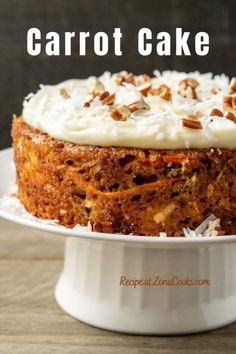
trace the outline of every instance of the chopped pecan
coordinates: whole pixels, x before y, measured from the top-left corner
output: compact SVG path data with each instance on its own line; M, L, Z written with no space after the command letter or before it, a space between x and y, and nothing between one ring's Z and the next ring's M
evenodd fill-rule
M115 98L115 94L111 94L107 93L109 94L107 95L101 99L101 97L100 95L100 99L102 103L102 104L106 105L110 105L114 104Z
M183 97L190 99L197 99L197 96L196 89L199 85L199 82L196 80L191 78L187 78L179 82L179 88L178 93Z
M146 82L142 84L137 87L137 89L141 92L143 96L147 96L148 93L151 88L152 84L151 86L151 82Z
M92 231L106 233L113 233L113 229L112 224L111 222L99 222L89 221L88 224L89 229Z
M102 101L107 97L110 95L108 91L105 91L101 92L99 96L99 100Z
M224 110L226 110L232 108L232 96L224 96L223 99L223 106Z
M180 85L185 84L183 85L189 86L193 88L195 88L199 86L199 82L195 79L191 78L188 78L181 80Z
M169 101L170 101L171 97L171 93L170 89L166 84L165 86L164 84L160 86L160 91L161 91L159 96L163 99Z
M150 110L150 106L147 104L143 98L142 96L139 100L132 103L128 105L129 108L131 112L133 112L139 110Z
M220 110L216 108L212 109L212 110L210 114L210 116L214 116L223 117L223 112Z
M224 115L225 117L226 118L234 122L235 124L236 122L236 116L233 112L229 111L226 111Z
M145 74L141 75L139 78L138 85L141 85L147 82L151 82L151 79L149 75Z
M117 85L121 85L123 82L128 83L135 85L135 78L133 74L131 73L127 73L129 74L122 72L118 74L116 80Z
M70 97L70 96L65 88L61 88L60 91L59 90L61 96L65 99L69 99Z
M111 94L107 91L104 91L99 94L99 100L100 100L102 104L107 105L112 105L114 102L115 98L115 94ZM88 108L93 101L96 96L92 96L94 97L92 98L86 102L85 101L84 107Z
M236 77L233 77L231 80L230 84L229 85L229 93L232 94L236 92Z
M171 91L169 87L167 85L163 84L161 85L157 88L151 88L149 92L151 93L151 95L155 96L159 96L163 99L169 101L171 100Z
M129 116L130 116L131 112L130 108L128 106L122 105L124 106L119 106L116 108L111 112L111 116L114 120L121 121L126 121Z
M228 95L229 96L224 96L223 99L223 106L224 110L236 110L236 96L232 96Z
M202 129L202 125L200 121L195 117L197 116L191 115L187 117L182 119L182 123L183 127L194 129Z

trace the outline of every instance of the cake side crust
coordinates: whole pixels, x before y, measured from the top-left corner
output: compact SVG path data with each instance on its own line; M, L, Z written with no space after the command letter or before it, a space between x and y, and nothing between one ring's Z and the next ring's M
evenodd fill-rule
M14 118L12 130L13 144L19 191L19 199L28 211L34 215L46 219L56 219L61 224L67 227L72 227L78 224L85 225L89 222L109 225L111 232L128 234L132 233L142 235L158 235L161 231L173 236L180 236L184 227L194 229L211 213L221 220L221 228L228 234L236 234L236 151L223 149L204 149L160 150L113 147L105 147L78 145L55 139L31 127L20 118Z

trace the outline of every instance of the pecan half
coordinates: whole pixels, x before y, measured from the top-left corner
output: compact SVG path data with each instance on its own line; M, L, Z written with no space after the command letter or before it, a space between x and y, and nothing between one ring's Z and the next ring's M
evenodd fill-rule
M99 222L89 221L88 224L89 229L92 231L106 233L113 233L113 229L112 224L111 222Z
M192 78L187 78L179 82L179 88L178 93L183 97L190 99L195 99L199 98L197 96L196 89L199 85L199 82L196 80Z
M132 103L128 105L129 108L131 112L134 112L138 110L150 110L150 106L147 104L143 98L142 96L139 100Z
M212 110L210 114L210 116L214 116L223 117L224 116L222 111L216 108L212 109Z
M231 80L230 84L229 85L229 93L232 94L236 92L236 77L233 77Z
M70 97L70 96L65 88L61 88L60 91L59 90L61 96L65 99L69 99Z
M121 121L126 121L130 115L131 113L131 111L129 107L124 105L123 106L119 106L116 108L111 112L111 116L114 120Z
M191 115L189 117L185 118L182 119L182 126L187 128L196 129L201 129L203 128L201 122L195 117L197 116Z

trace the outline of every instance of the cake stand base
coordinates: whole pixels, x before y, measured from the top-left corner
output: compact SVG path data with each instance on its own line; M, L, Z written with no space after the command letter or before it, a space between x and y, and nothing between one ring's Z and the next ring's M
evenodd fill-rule
M55 295L58 303L62 309L75 318L94 326L109 330L137 334L145 334L172 335L206 331L228 324L236 320L236 278L234 274L236 267L236 257L232 257L236 250L236 244L189 246L188 249L175 246L156 246L145 244L138 244L68 237L66 241L66 247L64 269L56 287ZM189 281L205 281L205 285L190 285ZM175 280L181 282L177 285L168 283Z

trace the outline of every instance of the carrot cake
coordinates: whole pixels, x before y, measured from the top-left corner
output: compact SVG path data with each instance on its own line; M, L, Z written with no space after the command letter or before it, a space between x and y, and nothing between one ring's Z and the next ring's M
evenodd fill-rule
M236 78L230 80L224 75L201 74L197 72L187 74L173 71L155 72L152 78L145 74L137 76L125 71L114 75L107 72L98 78L94 77L78 80L69 80L53 86L41 85L37 93L28 95L24 102L22 115L13 119L12 134L16 168L19 199L29 212L41 218L58 220L61 225L72 227L78 224L89 225L93 231L154 236L158 236L164 231L169 236L182 236L184 228L196 229L209 215L214 214L220 221L216 231L217 235L236 234Z

